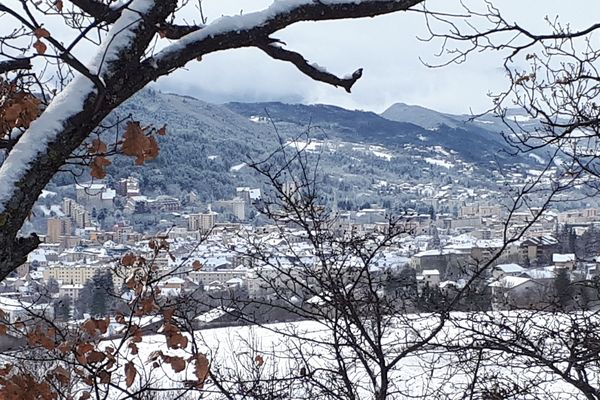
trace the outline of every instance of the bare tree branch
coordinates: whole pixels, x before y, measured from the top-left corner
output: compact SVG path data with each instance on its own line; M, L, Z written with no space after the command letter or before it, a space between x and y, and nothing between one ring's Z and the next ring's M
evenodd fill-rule
M363 68L361 68L352 73L353 74L346 78L340 78L308 62L301 54L284 49L276 44L266 44L257 46L272 58L289 62L296 66L302 73L315 80L330 84L337 87L340 86L344 88L349 94L353 85L362 75Z

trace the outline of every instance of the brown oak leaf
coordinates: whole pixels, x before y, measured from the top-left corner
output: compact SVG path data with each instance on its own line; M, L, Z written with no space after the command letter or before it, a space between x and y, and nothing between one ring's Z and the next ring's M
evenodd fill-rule
M42 42L42 41L38 39L33 45L33 46L38 53L44 55L47 49L47 45Z

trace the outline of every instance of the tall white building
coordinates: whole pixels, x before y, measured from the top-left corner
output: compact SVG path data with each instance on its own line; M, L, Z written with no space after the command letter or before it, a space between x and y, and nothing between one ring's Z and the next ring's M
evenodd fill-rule
M75 200L68 198L63 198L62 208L63 212L73 220L78 228L85 228L91 226L91 220L89 212L82 205L78 204Z
M207 213L191 214L189 215L188 224L188 229L191 231L195 231L208 232L213 228L216 223L216 219L217 213L212 211L205 212Z

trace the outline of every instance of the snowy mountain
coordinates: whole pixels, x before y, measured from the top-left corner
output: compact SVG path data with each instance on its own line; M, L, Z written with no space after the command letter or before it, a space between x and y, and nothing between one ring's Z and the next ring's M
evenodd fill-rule
M509 148L498 133L472 126L461 127L449 117L438 117L445 124L420 126L414 118L410 121L393 121L371 112L348 110L336 106L271 103L232 103L224 105L210 104L191 97L145 90L121 106L111 119L129 117L146 125L160 126L167 124L167 136L159 137L160 157L142 166L135 166L131 157L115 157L108 170L110 179L120 179L132 174L137 174L145 191L175 195L194 190L203 202L233 197L236 186L261 186L261 179L247 164L252 160L260 160L283 143L292 146L306 146L306 150L319 155L321 172L325 183L323 187L330 198L349 199L356 204L366 202L397 201L400 195L404 200L421 195L408 193L406 188L421 184L442 186L451 182L463 187L489 187L494 185L494 168L527 170L539 161L531 157L513 157L508 154ZM106 142L114 139L123 133L112 130L105 135ZM69 184L70 175L62 175L58 184ZM434 111L419 108L425 115L436 116Z
M490 159L495 159L501 164L513 164L517 162L530 162L525 159L507 154L512 150L498 133L470 124L466 124L437 112L418 107L413 118L400 119L401 115L397 114L394 120L369 112L357 110L349 110L329 105L310 105L275 103L231 103L226 105L230 110L250 118L270 118L283 127L293 125L306 129L310 127L328 137L349 141L371 143L394 147L401 147L408 144L420 147L440 146L456 152L467 161L486 165ZM440 123L430 122L418 126L418 121L427 121L429 118Z
M515 128L519 126L525 129L531 129L539 125L539 122L527 115L525 111L521 109L507 109L505 121L493 114L477 115L478 116L466 114L456 115L438 112L424 107L402 103L395 103L383 112L380 116L393 121L410 122L428 129L433 129L443 125L453 128L471 129L478 128L493 132L509 132L507 124Z
M447 115L424 107L402 103L395 103L383 112L381 116L389 120L394 121L409 122L420 126L427 129L433 129L443 125L453 128L465 128L465 121L459 116Z

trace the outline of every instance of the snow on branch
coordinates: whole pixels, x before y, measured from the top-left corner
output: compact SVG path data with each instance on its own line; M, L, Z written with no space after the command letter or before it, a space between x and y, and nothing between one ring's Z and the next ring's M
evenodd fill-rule
M333 74L326 71L325 69L314 64L310 64L301 54L281 48L275 44L266 44L258 46L258 47L271 57L280 60L289 62L293 64L304 74L315 80L330 84L337 87L340 86L344 88L349 94L353 85L362 75L362 68L358 69L348 77L340 78Z
M109 65L120 58L118 57L125 51L130 49L135 38L137 29L143 21L143 16L148 14L155 2L154 0L134 0L128 6L114 24L105 40L103 45L98 52L92 64L91 70L99 75L103 74L106 75L111 72L109 67L103 70L103 65Z
M32 66L30 58L19 58L19 59L0 61L0 74L2 74L16 70L21 69L26 69L28 70L32 68Z
M262 11L239 15L222 17L200 29L186 35L160 52L154 57L145 61L145 67L157 76L166 74L192 60L212 52L243 47L259 47L264 43L269 43L269 35L295 23L303 21L318 21L370 17L406 10L413 6L422 2L422 0L275 0L272 5ZM272 57L294 63L301 71L316 79L343 87L348 90L350 81L358 79L360 72L356 71L351 78L341 79L309 65L303 57L287 50L268 47L262 49Z
M64 129L70 119L76 116L84 110L86 101L97 94L99 88L89 79L82 75L77 75L51 102L38 119L32 122L30 126L17 142L0 167L0 215L4 212L9 201L15 201L13 197L18 189L19 184L35 166L35 161L46 154L51 143L55 142ZM110 73L112 63L119 59L119 55L128 49L135 37L135 32L142 19L141 15L149 11L154 3L154 0L134 0L122 14L113 26L104 44L99 50L89 69L93 74L97 74L104 80Z
M28 169L38 156L45 153L48 143L52 142L62 130L68 118L72 117L83 110L83 104L88 97L96 91L92 81L79 74L67 87L56 96L38 119L32 122L29 128L18 141L0 167L0 214L5 210L6 202L10 200L17 188L17 184L24 176Z

